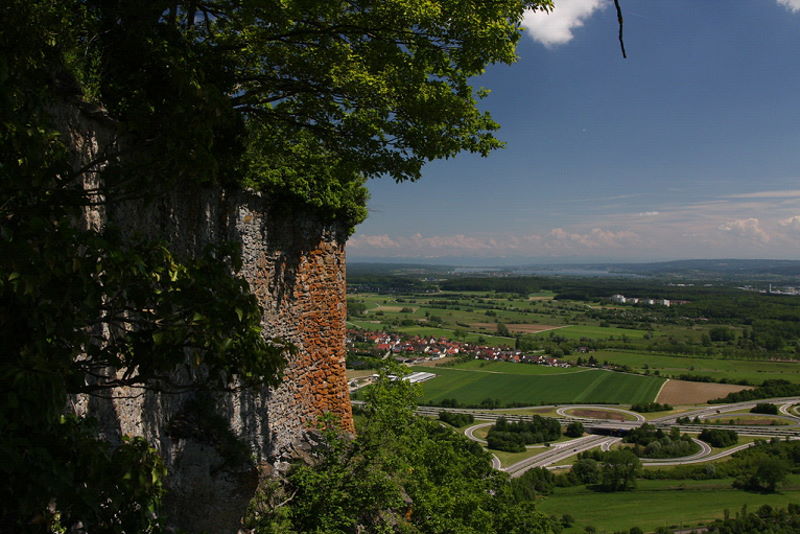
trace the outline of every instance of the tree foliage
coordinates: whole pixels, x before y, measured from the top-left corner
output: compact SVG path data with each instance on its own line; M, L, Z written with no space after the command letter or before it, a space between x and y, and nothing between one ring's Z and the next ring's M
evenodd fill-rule
M402 381L390 381L384 371L382 378L370 388L359 421L357 437L350 441L343 439L328 420L322 430L315 466L300 462L294 465L284 485L271 488L251 509L247 525L259 532L313 532L338 533L361 532L392 532L539 533L560 532L559 522L535 511L530 499L534 493L520 489L528 482L511 485L507 475L492 468L488 455L479 445L429 419L413 415L414 404L419 392L418 386Z
M774 508L767 504L762 505L754 512L748 512L746 505L733 517L728 517L726 513L726 519L718 519L707 525L707 531L711 534L790 534L800 530L800 506L791 502L786 509Z
M604 490L613 492L630 490L636 487L636 480L637 476L641 470L641 462L635 454L627 449L615 449L604 454L601 475L602 486Z
M728 447L734 445L738 442L738 436L736 432L732 430L716 429L703 429L699 435L699 439L706 442L715 447Z
M81 223L88 208L106 209L132 199L143 201L213 184L229 189L252 188L269 193L277 206L305 208L351 227L365 216L364 179L387 175L398 181L416 180L425 162L467 151L485 154L501 145L493 135L497 125L475 105L483 93L472 88L468 80L492 62L512 62L523 9L550 5L546 0L505 0L489 3L467 0L410 2L364 0L239 2L228 0L189 1L7 0L0 7L0 253L0 450L5 456L0 504L0 524L20 532L83 528L93 532L147 532L159 528L156 513L163 471L156 454L138 439L113 447L94 436L91 422L62 416L69 394L102 394L119 385L170 391L275 383L288 345L260 333L261 311L245 282L238 278L239 250L223 245L182 257L166 243ZM78 108L90 111L109 129L109 139L89 161L80 160L64 118ZM178 366L193 378L191 385L174 379Z
M678 427L673 427L668 435L653 425L646 423L637 428L630 430L624 439L625 442L635 444L631 450L639 457L654 458L674 458L688 456L697 452L701 449L691 438L688 434L680 434Z
M573 421L566 426L564 433L565 436L576 438L580 437L584 434L585 430L583 423L579 421Z
M757 403L754 407L750 409L750 413L768 414L773 415L778 415L779 409L777 405L770 403Z
M489 448L513 452L521 452L525 450L525 446L531 444L557 440L561 434L561 428L559 422L555 419L534 415L530 421L509 422L503 417L498 418L496 422L490 429L486 437Z

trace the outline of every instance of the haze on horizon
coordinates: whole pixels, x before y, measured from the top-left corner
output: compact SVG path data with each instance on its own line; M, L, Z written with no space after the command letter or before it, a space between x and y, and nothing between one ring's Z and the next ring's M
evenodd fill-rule
M618 47L616 17L612 0L557 0L554 13L526 16L526 28L518 48L520 59L516 65L493 67L473 84L494 91L481 105L502 125L499 135L508 145L486 158L468 155L428 164L419 183L397 185L389 180L371 181L370 215L347 244L350 260L415 258L440 261L469 258L478 261L501 258L507 263L530 261L643 261L691 258L767 258L800 259L800 74L797 59L800 48L800 0L771 0L732 2L726 0L651 2L622 0L628 60L622 58Z

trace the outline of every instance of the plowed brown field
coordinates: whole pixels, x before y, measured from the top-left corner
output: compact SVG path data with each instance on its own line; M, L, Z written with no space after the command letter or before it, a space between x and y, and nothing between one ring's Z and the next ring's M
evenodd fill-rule
M699 382L694 382L671 379L665 384L657 398L656 402L675 405L703 403L709 400L726 396L729 393L752 388L748 386Z

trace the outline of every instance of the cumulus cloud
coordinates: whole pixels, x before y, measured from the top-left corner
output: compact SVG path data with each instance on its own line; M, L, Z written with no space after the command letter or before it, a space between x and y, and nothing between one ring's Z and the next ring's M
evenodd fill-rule
M548 47L564 44L573 39L573 30L584 25L584 20L591 16L594 12L606 5L606 0L558 0L552 12L536 11L527 11L524 16L523 25L532 38ZM800 0L790 0L796 3Z
M759 219L755 218L746 218L729 221L718 226L719 230L729 233L734 236L766 243L770 240L770 236L761 228Z
M792 12L800 12L800 0L778 0L778 4L782 5Z
M793 216L783 219L779 220L778 223L780 226L784 227L793 232L800 232L800 215L795 215L797 216Z
M638 240L638 235L629 231L621 231L617 232L605 230L600 228L594 228L587 233L568 232L561 228L555 228L548 233L544 244L549 248L559 248L566 243L579 246L578 248L590 249L607 248L618 248L634 244ZM575 247L568 247L574 250Z
M380 235L361 235L351 238L349 242L350 246L356 248L367 248L388 249L400 247L400 244L384 233Z
M628 231L612 231L599 228L594 228L586 232L569 231L562 228L555 228L543 234L534 233L525 235L485 236L469 236L461 234L425 236L419 233L410 236L392 237L385 235L356 235L348 241L348 249L361 254L376 253L389 256L411 256L418 255L422 257L523 255L549 255L554 256L601 252L607 249L620 249L627 246L635 246L639 241L639 237L636 233Z

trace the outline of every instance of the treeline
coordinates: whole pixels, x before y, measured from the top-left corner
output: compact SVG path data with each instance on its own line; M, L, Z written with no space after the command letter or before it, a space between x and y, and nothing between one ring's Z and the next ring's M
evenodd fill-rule
M557 440L561 435L561 427L559 422L555 419L535 415L531 421L509 422L503 417L499 418L491 428L486 439L489 448L511 452L523 452L526 445Z
M439 283L440 289L451 291L492 291L500 293L512 293L525 296L531 293L541 291L544 279L536 277L465 277L463 278L453 278Z
M348 274L347 281L349 293L365 292L386 293L390 294L399 293L430 292L438 289L437 285L426 281L422 281L417 277L409 276L387 275L365 274L354 275Z
M499 399L495 398L488 398L484 399L479 403L463 403L454 398L446 398L437 402L433 401L428 403L428 405L455 408L486 409L511 408L530 406L530 403L518 402L503 402Z
M557 475L545 468L534 468L527 471L520 477L511 479L512 491L518 499L533 500L538 495L549 495L555 487L566 487L585 485L596 491L623 491L635 488L637 475L642 471L641 461L628 449L617 449L609 451L593 450L579 454L570 471ZM564 526L568 526L569 521L564 521Z
M707 401L711 404L734 403L766 398L779 397L790 397L800 395L800 384L794 384L782 379L766 380L759 386L752 389L735 392L730 393L724 397Z
M699 439L708 443L714 447L721 448L732 446L738 442L738 436L736 432L732 430L718 429L703 429L699 435Z
M631 406L631 410L636 412L643 413L666 411L672 410L673 406L665 403L663 404L655 402L649 402L645 403L636 403Z
M795 534L800 531L800 505L791 502L786 508L774 508L767 504L762 505L754 512L748 512L746 504L732 519L727 512L725 519L717 519L706 526L708 534Z

